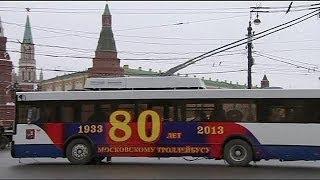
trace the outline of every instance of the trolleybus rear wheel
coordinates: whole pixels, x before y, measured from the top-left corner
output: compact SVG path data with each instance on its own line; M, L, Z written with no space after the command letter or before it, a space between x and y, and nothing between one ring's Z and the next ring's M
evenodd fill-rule
M248 166L251 161L252 161L253 155L251 146L246 141L239 139L235 139L226 143L226 144L224 147L224 158L230 166Z
M66 155L69 161L73 164L86 164L90 163L93 158L93 152L91 144L86 140L84 139L74 139L76 140L72 140L67 146L66 151Z

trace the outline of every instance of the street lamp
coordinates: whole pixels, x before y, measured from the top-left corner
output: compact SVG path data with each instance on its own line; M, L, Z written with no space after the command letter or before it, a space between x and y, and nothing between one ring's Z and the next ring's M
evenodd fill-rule
M259 25L261 22L259 18L258 12L257 11L256 19L253 21L255 25Z
M252 48L252 35L251 18L251 13L250 11L250 16L249 25L247 29L248 32L247 37L248 40L247 40L248 58L248 82L247 89L252 89L252 83L251 70L253 65ZM261 22L259 18L258 17L258 13L257 11L257 15L255 20L253 21L255 25L259 25Z
M248 80L248 84L247 88L250 89L252 88L252 84L251 69L253 64L252 61L252 32L251 21L249 21L249 25L247 29L248 33L247 38L248 36L247 44L248 54L247 59L248 57L248 77L247 82Z

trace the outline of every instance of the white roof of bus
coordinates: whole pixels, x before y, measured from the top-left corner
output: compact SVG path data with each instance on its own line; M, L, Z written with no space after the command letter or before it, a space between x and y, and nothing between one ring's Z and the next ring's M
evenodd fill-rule
M102 78L87 78L84 88L87 89L153 89L157 88L161 89L166 88L205 88L205 84L204 83L201 79L197 78L185 77L170 76L166 76L164 77L124 77Z
M249 90L247 89L243 90L237 89L196 89L194 90L129 90L107 91L68 91L34 92L17 92L17 101L30 101L53 100L97 100L128 99L194 99L201 98L199 99L216 98L224 98L228 99L233 98L320 98L320 89L253 89Z

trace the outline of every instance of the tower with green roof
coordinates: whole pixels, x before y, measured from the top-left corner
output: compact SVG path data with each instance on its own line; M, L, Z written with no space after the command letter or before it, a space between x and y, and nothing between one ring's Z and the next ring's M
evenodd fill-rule
M27 15L25 26L23 39L21 45L21 56L19 60L19 68L18 79L19 85L21 85L23 90L28 91L33 90L34 88L35 83L37 82L36 77L36 62L34 54L34 47L32 35L30 22L29 15Z
M96 46L95 56L93 59L93 64L92 68L90 68L89 72L89 76L92 77L111 77L124 76L124 71L122 67L120 65L120 59L117 58L117 51L113 33L112 28L112 17L107 3L104 10L104 11L102 15L102 27L101 29L97 47Z

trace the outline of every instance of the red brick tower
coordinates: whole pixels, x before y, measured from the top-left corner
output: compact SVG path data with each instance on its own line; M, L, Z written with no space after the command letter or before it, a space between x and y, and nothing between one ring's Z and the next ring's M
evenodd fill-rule
M4 36L3 28L1 24L1 18L0 20L0 104L5 104L11 102L12 102L11 94L10 93L10 89L12 89L12 70L13 66L12 65L12 61L10 61L10 59L9 55L6 51L6 46L7 38L5 37Z
M269 81L266 76L265 74L261 82L261 88L268 88L269 86Z
M124 76L124 71L122 67L120 67L120 59L117 58L117 52L114 38L112 28L112 18L109 9L108 4L106 4L104 12L102 16L102 27L96 51L95 52L95 56L93 59L93 67L89 69L89 76L92 77L111 77Z
M6 47L7 39L4 35L4 30L1 21L1 17L0 19L0 125L8 126L12 126L12 125L14 118L14 107L12 95L13 91L12 74L12 67L13 69L12 62L10 59L9 55L6 51Z

